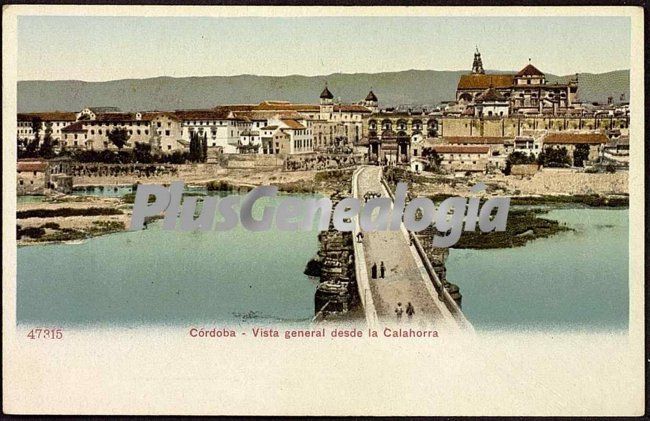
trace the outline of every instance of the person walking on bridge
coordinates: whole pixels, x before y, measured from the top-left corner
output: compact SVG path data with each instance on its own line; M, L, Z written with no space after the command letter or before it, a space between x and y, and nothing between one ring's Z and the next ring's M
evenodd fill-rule
M414 307L413 306L411 302L408 302L406 309L406 313L409 319L410 320L415 313Z
M401 306L401 302L398 302L397 305L396 309L395 307L395 311L397 318L397 320L400 321L403 313L403 309Z
M377 266L374 262L371 268L371 277L372 279L376 279L377 277Z
M385 278L385 266L383 261L381 261L380 266L380 276L381 278Z

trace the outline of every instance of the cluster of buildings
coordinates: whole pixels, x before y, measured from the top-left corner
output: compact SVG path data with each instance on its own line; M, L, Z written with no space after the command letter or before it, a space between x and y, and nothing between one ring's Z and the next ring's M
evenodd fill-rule
M265 101L258 104L219 105L211 109L165 111L125 112L109 107L84 109L78 112L55 112L18 114L17 138L26 141L34 140L34 124L40 124L39 139L43 139L47 129L57 148L93 150L117 149L108 136L111 131L120 127L128 132L129 139L124 148L132 148L137 143L148 143L156 153L188 150L191 137L196 135L205 140L212 154L296 155L326 153L341 153L343 147L365 153L370 161L410 165L418 172L423 164L422 151L432 147L443 159L443 165L459 171L485 171L488 166L502 167L508 154L515 151L536 155L545 147L564 147L571 151L579 145L588 145L590 160L605 157L620 166L625 166L628 143L629 109L627 103L608 101L607 105L586 104L578 100L578 77L572 78L565 83L549 83L544 73L530 63L515 74L487 74L483 68L482 58L477 49L471 71L459 78L455 98L432 111L426 109L412 110L380 109L377 95L371 90L363 100L355 104L342 104L334 101L334 96L327 86L321 91L319 104L296 104L284 101Z
M351 104L335 104L332 94L326 86L320 96L320 104L295 104L285 101L267 101L257 104L220 105L212 109L180 110L169 112L123 112L111 107L89 108L76 112L18 113L17 136L18 140L30 142L35 139L35 127L41 143L47 129L56 147L60 148L92 150L117 149L108 136L110 132L119 128L127 131L129 139L123 147L132 148L137 143L148 143L155 152L168 153L187 149L194 134L206 140L209 150L227 154L271 154L292 155L331 150L346 144L355 144L361 140L364 117L372 111L363 105Z

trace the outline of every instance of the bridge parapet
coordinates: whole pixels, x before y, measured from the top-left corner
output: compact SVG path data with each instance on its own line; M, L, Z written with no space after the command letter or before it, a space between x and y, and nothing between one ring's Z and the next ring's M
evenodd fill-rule
M433 265L430 260L421 243L417 236L407 231L403 223L400 228L407 240L411 242L415 248L419 262L424 268L431 282L426 284L427 288L432 295L437 295L439 299L443 302L449 311L460 326L466 329L473 331L473 327L449 292L444 286L434 269ZM381 179L381 184L384 191L391 200L395 201L395 197L388 184L382 174Z

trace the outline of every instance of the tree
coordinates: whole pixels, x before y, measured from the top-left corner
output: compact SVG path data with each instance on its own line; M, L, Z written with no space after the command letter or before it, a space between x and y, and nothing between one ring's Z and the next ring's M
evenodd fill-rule
M504 169L504 174L510 175L511 170L513 165L529 164L533 164L536 160L534 156L519 151L515 151L508 155L506 161L506 165Z
M32 140L26 140L24 143L24 150L23 157L37 157L38 153L40 141L40 133L42 125L42 121L40 117L36 116L32 118L31 124L32 130L34 137Z
M191 132L190 137L190 143L189 160L193 162L204 162L207 157L207 138L205 134L202 139L197 132Z
M424 169L429 170L438 170L442 162L442 157L432 148L425 147L422 151L422 158L428 158L429 163L427 168Z
M586 160L588 160L590 150L590 146L586 144L580 144L575 147L573 154L573 158L574 166L579 167L583 167Z
M566 147L557 148L553 147L547 147L544 151L543 157L543 161L542 165L546 167L567 167L571 165L571 160L569 156Z
M205 132L204 135L201 146L202 147L201 152L201 160L202 162L206 162L207 160L208 150L207 135Z
M153 157L151 153L151 144L136 142L134 148L134 157L136 162L143 163L151 163L154 161Z
M55 155L53 146L52 133L52 122L48 122L46 125L45 131L42 144L41 144L39 153L41 157L48 159L53 158Z
M108 133L108 137L109 141L113 143L120 151L128 141L130 137L126 128L122 128L116 127Z

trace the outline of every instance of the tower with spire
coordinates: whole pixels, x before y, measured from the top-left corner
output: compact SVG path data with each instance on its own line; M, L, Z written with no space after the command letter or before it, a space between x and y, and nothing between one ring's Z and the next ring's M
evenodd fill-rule
M476 47L476 51L474 54L474 58L472 68L472 74L485 74L483 67L481 56L480 51L479 53L478 47Z
M326 82L324 90L320 93L320 112L322 117L326 119L330 118L334 111L334 96L329 90Z
M371 89L365 99L362 103L366 108L370 109L372 113L377 113L378 111L378 99L372 90L372 86Z

